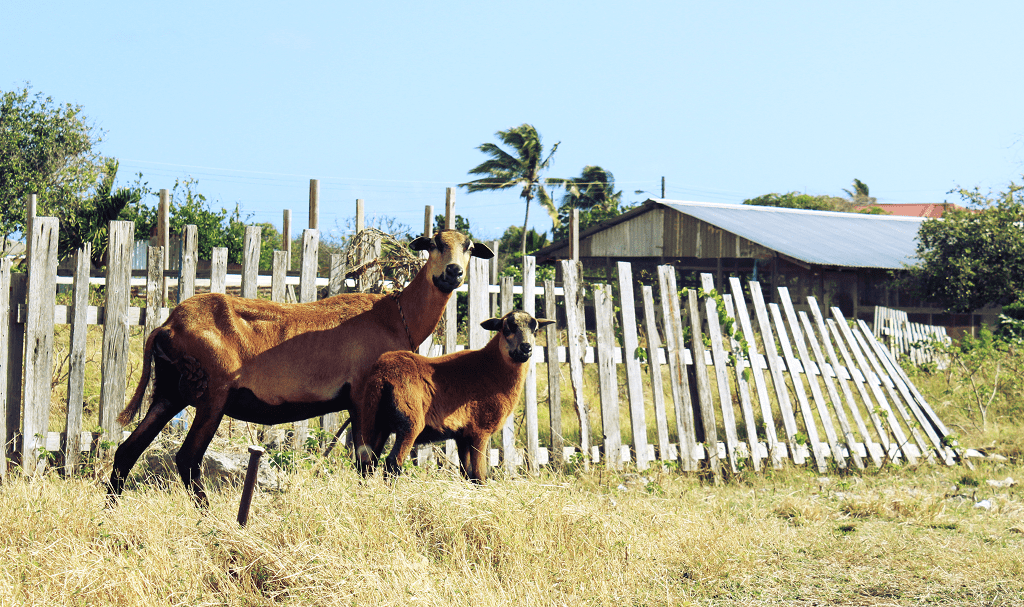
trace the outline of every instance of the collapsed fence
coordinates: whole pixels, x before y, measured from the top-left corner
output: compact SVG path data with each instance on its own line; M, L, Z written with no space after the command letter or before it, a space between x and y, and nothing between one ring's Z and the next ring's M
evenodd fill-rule
M822 311L813 297L798 305L781 286L778 303L767 304L759 283L730 278L727 285L714 285L711 275L702 275L702 289L678 290L673 266L659 266L656 285L635 282L629 262L617 263L617 284L582 285L578 263L561 261L562 282L537 281L535 259L526 257L520 285L507 278L490 285L487 261L473 258L466 286L466 319L459 318L455 296L450 300L442 332L429 337L418 349L427 356L484 345L490 337L479 322L517 306L536 316L565 317L564 326L549 325L529 364L523 406L507 423L491 452L492 465L532 469L577 457L618 469L628 461L642 471L655 462L676 462L684 472L706 467L714 474L810 462L818 469L881 466L886 462L927 460L952 464L957 457L945 426L864 321L848 322L838 308ZM12 274L10 259L0 264L0 329L0 401L7 408L0 418L0 433L12 457L29 471L55 455L67 472L75 470L81 454L105 439L116 443L124 434L116 419L133 387L128 384L129 326L144 326L143 338L167 317L166 284L176 283L180 301L196 293L196 226L185 227L179 270L164 271L163 247L150 247L145 307L130 307L132 223L111 221L107 275L90 279L87 247L76 254L70 305L55 305L57 219L37 217L31 225L27 274ZM300 302L314 301L319 280L327 297L345 290L345 258L332 255L329 277L316 277L318 231L304 230L299 277L289 277L287 252L276 252L271 280L271 299L284 301L286 283L297 282ZM87 325L103 326L98 432L83 432L82 411ZM70 325L66 420L50 420L55 326ZM240 286L242 297L257 297L260 228L246 230ZM226 250L214 249L208 289L223 293L227 283ZM88 305L89 280L104 283L104 306ZM338 413L317 420L328 434L340 427ZM293 431L303 445L309 422L299 422ZM439 453L440 458L457 459L452 440ZM585 305L594 307L594 330L586 328ZM465 319L467 343L459 345L457 327ZM430 460L433 451L420 449L418 461ZM62 426L64 431L49 431L52 422ZM596 374L597 399L590 398Z

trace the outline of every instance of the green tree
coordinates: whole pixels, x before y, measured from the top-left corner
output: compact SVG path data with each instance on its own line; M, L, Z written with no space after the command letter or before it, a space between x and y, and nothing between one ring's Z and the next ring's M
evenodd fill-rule
M522 261L523 257L521 249L517 247L524 240L522 228L518 226L509 226L499 240L498 249L498 266L500 275L512 277L518 279L522 279ZM533 253L549 244L546 233L539 233L532 228L527 231L526 238L526 250L528 255ZM544 272L546 268L538 266L537 270L539 278L553 278L553 268L551 276L547 276Z
M917 256L920 260L916 265L909 267L905 283L915 294L928 301L933 301L952 312L968 312L991 304L1006 305L1018 299L1024 291L1024 187L1011 183L1007 191L985 196L978 190L954 189L950 193L958 193L966 203L975 209L949 210L941 218L924 220L918 234Z
M511 153L492 143L484 143L477 148L490 158L469 171L469 175L486 175L486 177L462 184L470 192L503 190L515 187L521 188L519 196L525 200L526 208L520 250L521 256L525 256L527 247L526 237L531 201L536 197L556 222L557 216L555 208L542 180L542 174L548 169L559 144L555 143L545 158L540 135L533 125L525 124L502 131L498 131L495 135L502 143L511 149Z
M106 167L92 196L82 200L74 207L50 209L60 222L58 249L58 255L62 260L72 255L87 242L91 243L91 262L98 267L104 264L108 245L108 230L110 221L118 219L127 207L139 205L144 192L134 187L125 187L114 189L119 163L113 159L107 159Z
M559 208L559 219L553 231L553 240L560 240L568 237L570 216L573 209L579 209L579 226L581 230L621 214L622 191L616 191L614 175L600 166L588 165L581 172L579 177L567 179L549 179L548 181L565 189Z
M0 253L6 253L8 238L25 230L25 201L28 194L38 194L37 215L68 216L89 211L89 200L100 185L98 181L108 162L94 150L102 140L102 133L87 121L80 105L60 104L27 87L19 91L3 92L0 98L0 238Z
M743 204L748 205L827 211L846 212L854 212L852 203L848 199L824 195L818 196L800 193L795 191L782 194L772 193L749 199L744 199Z
M744 200L743 204L759 206L763 206L839 212L871 214L890 214L877 206L877 199L870 196L868 186L858 179L853 179L853 190L843 190L850 197L846 198L823 195L813 195L796 192L790 192L782 194L772 193L754 198Z

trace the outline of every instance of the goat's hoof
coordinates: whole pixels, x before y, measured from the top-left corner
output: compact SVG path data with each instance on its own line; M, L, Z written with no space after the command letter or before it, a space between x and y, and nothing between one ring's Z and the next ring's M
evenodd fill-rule
M382 467L384 475L386 479L391 480L400 475L402 469L400 465L396 462L391 460L386 460Z

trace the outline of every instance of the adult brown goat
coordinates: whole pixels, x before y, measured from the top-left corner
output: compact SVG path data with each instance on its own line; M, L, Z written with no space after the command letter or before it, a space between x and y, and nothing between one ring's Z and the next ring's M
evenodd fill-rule
M534 318L524 311L513 311L500 318L491 318L481 323L482 328L498 332L482 349L461 351L435 358L427 358L412 352L390 352L383 354L370 371L359 407L358 417L375 423L362 423L356 437L357 464L365 475L371 472L391 431L397 435L394 446L384 463L384 472L390 475L399 473L413 446L452 438L457 442L463 475L471 481L484 482L487 471L487 443L492 434L501 427L518 402L522 392L536 332L554 321Z
M144 419L116 451L108 494L112 500L119 494L133 465L163 427L186 406L195 406L195 419L176 457L179 474L200 507L209 503L199 476L201 460L224 415L259 424L288 423L353 407L351 395L361 393L369 369L384 351L412 349L434 331L453 291L461 285L470 257L493 258L492 250L452 229L415 239L409 247L430 253L425 263L408 286L398 295L351 293L303 304L287 304L215 294L199 294L174 307L165 323L150 334L144 348L142 375L133 397L117 419L124 426L138 413L152 369L155 365L154 399Z

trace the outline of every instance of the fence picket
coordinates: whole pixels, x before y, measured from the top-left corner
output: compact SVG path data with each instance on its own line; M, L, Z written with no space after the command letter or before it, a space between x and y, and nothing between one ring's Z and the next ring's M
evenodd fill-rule
M273 251L272 279L271 280L271 301L278 302L284 302L286 297L286 280L288 264L290 256L288 251Z
M527 371L524 387L524 407L526 438L526 462L529 470L536 473L539 469L539 432L537 390L536 355L527 362ZM536 318L536 257L526 255L523 259L522 309ZM481 289L486 295L488 281L485 275ZM485 313L489 307L488 297L484 295ZM486 268L490 262L484 261L482 265ZM538 348L535 354L540 353Z
M744 376L745 354L741 352L739 344L734 335L730 335L730 347L732 352L736 353L733 368L745 428L747 435L747 443L749 447L749 456L755 471L761 471L761 457L758 438L756 432L756 422L753 412L748 382ZM723 301L726 311L727 317L735 321L735 314L731 295L723 295Z
M695 391L697 386L690 386L690 374L687 368L682 315L676 284L676 275L673 265L658 266L660 295L662 307L663 330L666 337L666 355L669 366L670 384L673 402L682 469L686 471L694 471L698 469L697 442L697 420L700 414Z
M613 354L615 347L612 323L614 313L610 286L606 284L595 284L594 291L598 371L599 377L599 390L605 464L609 469L616 470L620 467L621 438L619 420L618 384Z
M162 247L148 247L147 259L148 263L144 336L148 336L159 327L162 321L161 315L163 307L163 270L165 266L164 255L166 250ZM151 400L153 383L151 378L147 386L139 414L140 419L145 417Z
M667 417L665 405L663 380L659 352L662 347L657 327L652 287L644 285L641 290L643 303L645 330L647 341L647 357L658 440L659 457L660 461L668 461L675 458L670 457L670 446Z
M570 383L573 391L573 401L580 428L580 447L583 454L584 467L588 470L591 459L589 415L587 405L584 398L583 371L583 360L585 353L586 340L583 310L583 290L579 282L581 267L580 263L568 260L561 261L563 273L563 295L567 317L566 338L567 348L566 353L569 366Z
M774 390L783 422L789 456L794 463L799 465L804 463L804 457L801 451L797 449L796 436L797 431L793 410L778 354L776 350L776 341L772 330L760 285L758 281L750 281L749 286L766 358L772 379Z
M210 293L226 293L226 277L228 258L228 249L223 247L213 247L211 251L211 280Z
M722 422L726 438L726 450L731 471L734 475L738 470L737 466L738 452L738 439L735 420L735 413L729 383L726 356L719 319L716 299L709 294L716 289L712 274L702 273L700 277L706 296L704 300L707 320L707 330L711 343L711 351L719 397L719 402L722 413Z
M557 323L552 323L545 328L546 334L546 345L545 349L548 386L550 441L551 446L550 461L559 464L564 464L564 441L562 433L561 410L559 347L559 334ZM555 284L553 280L544 280L545 318L556 321L557 315L555 296Z
M178 274L179 278L178 287L178 303L182 302L195 295L196 273L198 258L198 228L194 225L184 225L180 252L181 256Z
M108 440L120 441L121 427L116 418L123 407L126 390L126 375L129 347L128 313L130 289L131 252L134 223L129 221L112 221L108 230L109 236L103 340L103 352L101 364L100 424Z
M706 458L716 483L721 482L721 466L718 448L717 425L709 377L705 360L705 351L702 338L701 319L697 295L694 289L687 290L689 316L691 331L691 350L696 379L696 385L700 409Z
M501 446L501 462L508 473L514 472L516 467L515 446L515 416L514 411L507 419L502 429ZM513 310L514 303L513 290L513 278L508 276L502 276L500 287L501 312L502 316Z
M244 234L241 285L241 297L253 299L257 297L258 285L258 269L260 253L261 235L261 226L246 226Z
M623 359L627 383L627 394L629 401L630 421L636 465L638 470L648 469L649 455L645 409L640 362L636 355L639 345L636 322L635 302L631 267L628 262L617 262L617 269L621 315L620 315L623 340Z
M20 360L20 352L14 356L10 356L11 330L14 320L11 303L12 286L12 258L6 257L0 257L0 462L6 462L8 458L8 409L9 405L8 396L8 385L17 386L20 392L20 382L9 381L11 369L9 364L15 360ZM6 479L8 466L4 463L0 467L0 483Z

